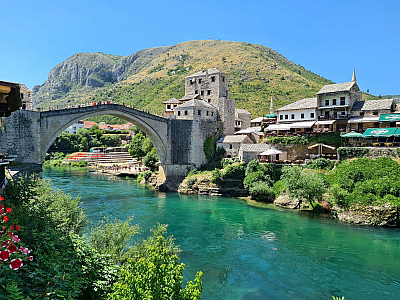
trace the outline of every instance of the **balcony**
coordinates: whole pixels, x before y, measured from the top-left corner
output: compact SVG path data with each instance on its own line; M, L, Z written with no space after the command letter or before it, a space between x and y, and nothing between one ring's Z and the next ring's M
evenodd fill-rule
M318 119L319 121L324 120L346 120L350 119L350 114L340 115L342 114L338 114L336 115L332 114L328 116L326 115L322 115L318 116Z

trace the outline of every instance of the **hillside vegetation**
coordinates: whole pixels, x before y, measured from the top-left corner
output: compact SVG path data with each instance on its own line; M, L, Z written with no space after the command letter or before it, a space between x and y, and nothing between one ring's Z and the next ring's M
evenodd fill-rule
M253 116L268 112L270 97L274 97L276 108L306 97L314 97L321 87L332 82L315 74L292 62L275 51L265 46L247 43L237 42L204 40L184 42L173 46L145 49L128 56L116 56L99 53L82 53L74 55L51 70L47 81L43 85L34 87L34 104L44 108L49 107L63 106L91 101L113 100L158 114L162 114L164 107L161 103L172 97L181 98L184 94L184 77L205 68L216 68L229 75L229 87L230 97L236 100L236 108L247 108Z

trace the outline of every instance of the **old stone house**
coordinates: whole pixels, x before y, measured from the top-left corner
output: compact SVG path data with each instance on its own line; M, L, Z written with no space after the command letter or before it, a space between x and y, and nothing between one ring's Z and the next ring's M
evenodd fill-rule
M213 121L217 121L218 117L218 110L214 106L209 103L202 100L192 99L174 108L174 114L177 119L198 120Z
M267 144L259 143L261 144L243 144L240 146L239 153L239 157L240 161L247 163L254 159L257 159L261 153L271 149L271 145ZM279 155L274 157L274 160L286 160L287 158L287 154L284 150L283 153Z
M174 110L177 106L181 104L182 102L174 98L172 98L162 103L165 105L165 108L163 116L165 118L169 118L170 115L174 115ZM190 100L189 98L188 100Z
M226 152L226 157L230 158L233 157L237 156L239 152L240 146L244 144L252 144L254 143L248 136L244 135L229 135L221 138L217 141L217 148L220 147L224 148Z
M3 81L0 81L0 117L6 117L10 116L12 112L19 110L22 104L21 99L20 85L16 83Z
M245 109L235 109L235 132L236 132L242 129L245 129L251 126L251 114Z

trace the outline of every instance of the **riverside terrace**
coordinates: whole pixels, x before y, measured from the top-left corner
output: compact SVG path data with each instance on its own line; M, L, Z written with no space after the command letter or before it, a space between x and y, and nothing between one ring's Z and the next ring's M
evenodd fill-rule
M355 132L354 131L341 136L343 141L342 142L345 146L364 147L400 147L400 128L392 128L370 128L366 130L363 134Z

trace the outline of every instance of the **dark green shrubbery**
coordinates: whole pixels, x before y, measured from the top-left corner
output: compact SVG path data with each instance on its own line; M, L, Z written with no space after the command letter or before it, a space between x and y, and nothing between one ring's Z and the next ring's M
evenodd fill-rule
M249 192L251 196L251 198L257 200L265 202L271 202L275 199L275 195L274 191L269 182L258 181L254 183L249 187Z
M332 161L328 159L322 158L318 158L317 160L313 161L308 161L306 167L311 169L322 170L331 170L333 167L335 163Z
M245 175L245 167L243 163L234 163L236 164L229 165L225 168L223 170L222 175L222 179L228 179L226 178L235 179L243 179Z
M344 160L352 158L359 158L363 157L370 152L368 148L358 147L341 147L337 149L338 157L339 155L340 160Z
M148 170L144 172L143 173L143 178L144 178L147 183L153 173L151 172L153 171Z

